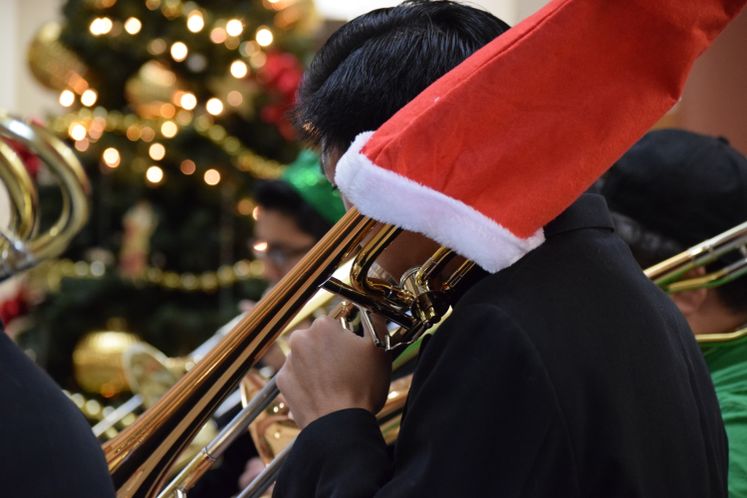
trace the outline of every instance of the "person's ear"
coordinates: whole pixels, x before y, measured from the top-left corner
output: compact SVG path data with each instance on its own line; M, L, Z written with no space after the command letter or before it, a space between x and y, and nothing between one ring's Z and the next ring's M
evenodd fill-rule
M690 316L698 312L698 311L706 300L708 293L708 289L702 288L701 289L691 290L673 293L671 297L675 304L686 317ZM703 276L706 272L702 266L687 273L685 278L691 278Z

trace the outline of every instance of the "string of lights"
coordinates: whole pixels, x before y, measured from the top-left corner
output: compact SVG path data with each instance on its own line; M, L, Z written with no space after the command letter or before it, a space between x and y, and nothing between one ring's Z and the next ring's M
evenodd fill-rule
M83 108L77 111L56 117L50 122L51 128L60 135L66 134L74 141L76 150L84 152L106 132L117 132L123 134L131 141L149 143L148 154L153 161L163 160L167 152L165 146L159 140L168 140L174 138L184 127L190 127L194 132L215 144L228 154L234 167L240 171L261 179L273 179L279 177L284 167L281 163L263 157L246 148L239 139L229 134L223 126L216 124L205 115L186 122L172 119L144 119L132 114L124 114L99 108L92 110ZM117 169L122 163L122 153L116 147L107 147L102 151L101 161L107 168ZM152 183L159 183L163 177L163 169L157 165L152 165L146 171L146 179ZM206 184L213 186L220 183L220 174L215 168L210 168L203 172L203 179ZM193 175L198 168L192 159L183 159L180 164L180 171L186 175Z
M245 260L236 261L233 265L224 265L214 271L209 271L198 273L179 273L171 271L167 271L151 266L147 267L141 276L133 279L137 284L158 286L168 290L184 292L195 292L212 293L221 288L231 286L240 281L263 278L263 262L259 260ZM42 286L47 292L59 292L61 281L65 278L92 279L104 278L109 273L116 270L99 261L90 262L63 259L44 262L32 271L31 277L35 286Z

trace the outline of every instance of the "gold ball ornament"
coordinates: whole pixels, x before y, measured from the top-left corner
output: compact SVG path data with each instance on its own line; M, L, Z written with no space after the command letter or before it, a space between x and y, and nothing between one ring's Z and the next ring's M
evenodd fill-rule
M61 43L59 38L63 28L59 22L53 21L45 24L35 33L27 52L27 60L31 71L36 80L47 88L58 91L70 88L81 94L89 86L88 79L89 70L83 61L72 51Z
M321 28L323 21L316 9L313 0L263 0L263 7L276 11L273 21L273 27L282 31L291 32L296 36L303 37L314 37Z
M87 392L97 393L106 398L110 398L129 390L123 369L122 358L124 351L134 344L140 342L137 336L131 333L113 330L101 330L88 333L78 342L73 353L73 359L75 378L80 387Z
M148 119L158 119L163 117L164 109L169 106L173 106L172 99L176 91L184 91L185 87L178 79L175 73L165 65L155 60L151 60L143 65L138 72L125 83L125 93L128 101L140 117Z

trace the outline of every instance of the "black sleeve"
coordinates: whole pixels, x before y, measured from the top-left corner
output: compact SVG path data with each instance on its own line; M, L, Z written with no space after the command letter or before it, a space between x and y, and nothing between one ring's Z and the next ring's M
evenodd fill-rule
M44 498L53 496L83 498L114 498L115 492L101 447L81 413L63 393L50 377L31 361L5 334L0 327L0 463L0 495L9 497Z
M486 496L519 497L576 496L578 492L575 463L555 394L541 360L527 337L508 315L495 306L471 305L456 309L453 315L434 336L420 358L393 460L388 459L385 446L372 415L360 410L344 410L319 419L305 429L282 472L274 495L280 497L339 497Z

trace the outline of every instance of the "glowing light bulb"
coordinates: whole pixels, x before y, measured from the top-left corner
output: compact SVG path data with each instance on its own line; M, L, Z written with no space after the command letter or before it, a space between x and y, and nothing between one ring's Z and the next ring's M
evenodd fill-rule
M217 98L213 97L207 101L206 106L207 111L212 115L217 116L221 114L224 110L224 106L221 100Z
M180 62L186 59L188 55L189 51L187 45L182 42L176 42L171 45L170 52L172 57L176 62Z
M158 161L162 160L165 156L165 147L161 144L157 142L151 144L149 148L149 155L153 160Z
M146 180L152 184L156 185L162 182L164 176L164 172L159 166L153 165L146 170Z
M210 39L213 43L218 44L223 43L227 39L227 35L226 30L220 27L215 27L217 28L212 29L210 33Z
M163 136L167 138L173 138L178 132L178 127L176 123L169 120L162 123L160 131Z
M67 89L61 92L59 98L59 103L64 107L69 107L73 105L75 101L75 94L71 90Z
M159 110L162 117L169 119L174 117L176 113L176 109L175 109L174 105L173 105L169 103L165 103L161 105Z
M142 27L142 23L139 19L134 17L130 17L125 21L124 26L125 31L130 35L134 35L140 32Z
M267 47L273 43L274 37L272 32L269 28L265 27L260 27L255 34L255 38L258 44L263 47Z
M267 58L266 53L259 51L250 56L250 63L256 68L260 68L264 66L266 62Z
M166 43L163 39L159 38L155 38L149 42L148 47L148 51L153 55L160 55L164 53L167 47Z
M194 33L200 32L204 28L205 24L204 17L200 11L193 11L188 15L187 22L187 26L188 30Z
M119 166L121 161L121 157L119 152L116 148L111 147L104 149L102 156L103 161L107 167L114 169Z
M94 105L97 101L98 95L96 91L92 89L86 89L81 96L81 103L85 106L90 107Z
M193 161L189 159L186 159L181 162L180 166L180 170L183 174L187 175L191 175L195 173L196 169L196 165Z
M221 180L221 176L219 172L213 168L209 168L211 169L206 170L203 177L205 183L210 186L214 186L219 184Z
M94 18L89 25L89 30L91 34L95 36L99 36L101 27L100 26L100 18Z
M72 122L68 130L68 134L73 140L80 141L86 138L87 133L87 129L82 123Z
M243 97L240 92L236 90L231 90L227 95L226 99L229 105L236 107L241 105L243 102Z
M240 36L242 34L244 27L242 21L238 19L232 19L227 22L226 27L226 31L229 36L236 37Z
M231 63L230 72L232 76L238 79L243 78L248 74L248 67L244 61L240 60L236 60Z
M191 92L187 92L182 95L180 99L180 103L181 107L187 110L191 110L195 108L197 104L197 100L194 94L190 93Z
M146 142L151 142L155 137L155 130L149 126L144 126L141 130L141 137L140 135L141 140L145 141Z
M105 35L111 31L113 27L113 23L111 19L107 17L99 17L92 20L89 26L89 30L92 35L97 36Z
M241 214L246 216L251 214L253 209L255 206L251 199L247 198L242 198L237 204L237 211Z
M262 242L257 242L252 246L253 250L257 252L262 253L266 252L266 251L268 247L268 243L264 241L260 241Z

